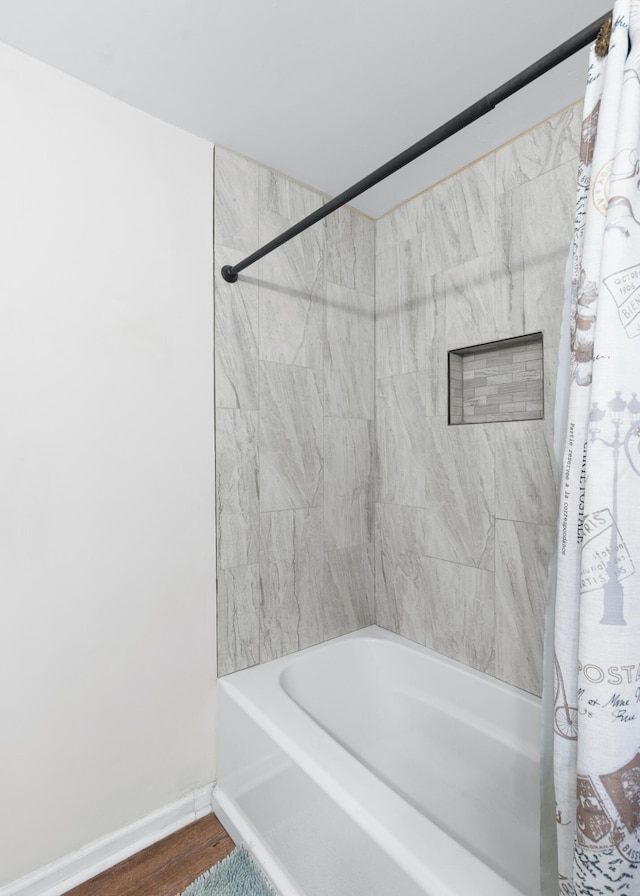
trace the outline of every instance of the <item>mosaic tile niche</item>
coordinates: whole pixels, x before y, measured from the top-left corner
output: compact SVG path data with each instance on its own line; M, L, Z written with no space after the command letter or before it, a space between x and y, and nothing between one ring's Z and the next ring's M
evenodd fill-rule
M544 411L544 376L542 332L524 336L450 351L448 356L449 372L449 424L485 423L543 419Z

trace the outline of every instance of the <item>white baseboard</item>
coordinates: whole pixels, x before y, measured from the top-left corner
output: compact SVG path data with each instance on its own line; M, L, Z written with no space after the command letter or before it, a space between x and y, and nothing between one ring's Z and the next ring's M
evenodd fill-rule
M0 896L61 896L69 890L152 844L211 812L213 783L192 792L178 801L152 813L141 819L15 881L0 887Z

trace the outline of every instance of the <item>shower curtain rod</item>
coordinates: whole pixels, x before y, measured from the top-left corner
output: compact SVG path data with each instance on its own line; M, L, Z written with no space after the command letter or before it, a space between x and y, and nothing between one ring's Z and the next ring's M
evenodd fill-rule
M224 265L221 270L223 278L230 283L236 282L240 272L386 178L493 109L498 104L529 84L595 40L601 28L611 16L610 11L496 89L383 165L329 201L321 207L235 265Z

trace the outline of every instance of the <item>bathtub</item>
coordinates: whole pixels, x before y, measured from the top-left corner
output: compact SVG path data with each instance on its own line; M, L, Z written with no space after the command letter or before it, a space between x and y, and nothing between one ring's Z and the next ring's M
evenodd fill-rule
M214 796L215 810L235 840L246 844L283 896L539 896L539 699L377 627L373 626L287 657L223 677L219 682L218 775Z

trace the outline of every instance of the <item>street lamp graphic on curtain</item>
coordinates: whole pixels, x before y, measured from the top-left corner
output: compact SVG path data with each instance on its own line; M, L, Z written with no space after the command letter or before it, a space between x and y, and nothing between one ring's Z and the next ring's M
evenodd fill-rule
M636 475L640 475L640 470L638 466L640 442L640 405L635 392L628 405L619 392L608 403L609 415L594 402L589 417L589 443L599 442L611 450L613 461L611 511L605 509L596 514L583 527L583 555L587 545L594 562L586 567L583 559L581 593L603 589L603 611L601 625L626 625L624 614L624 592L623 579L635 573L634 565L615 523L618 517L618 488L620 451L623 447L625 456ZM605 416L610 416L613 438L608 442L602 435L602 421ZM624 410L628 410L628 424L624 419ZM621 426L626 430L621 440Z
M572 260L570 374L566 436L561 474L555 612L554 746L553 750L560 893L569 896L640 895L640 400L640 165L640 0L619 0L615 3L608 56L600 58L592 49L585 97Z

